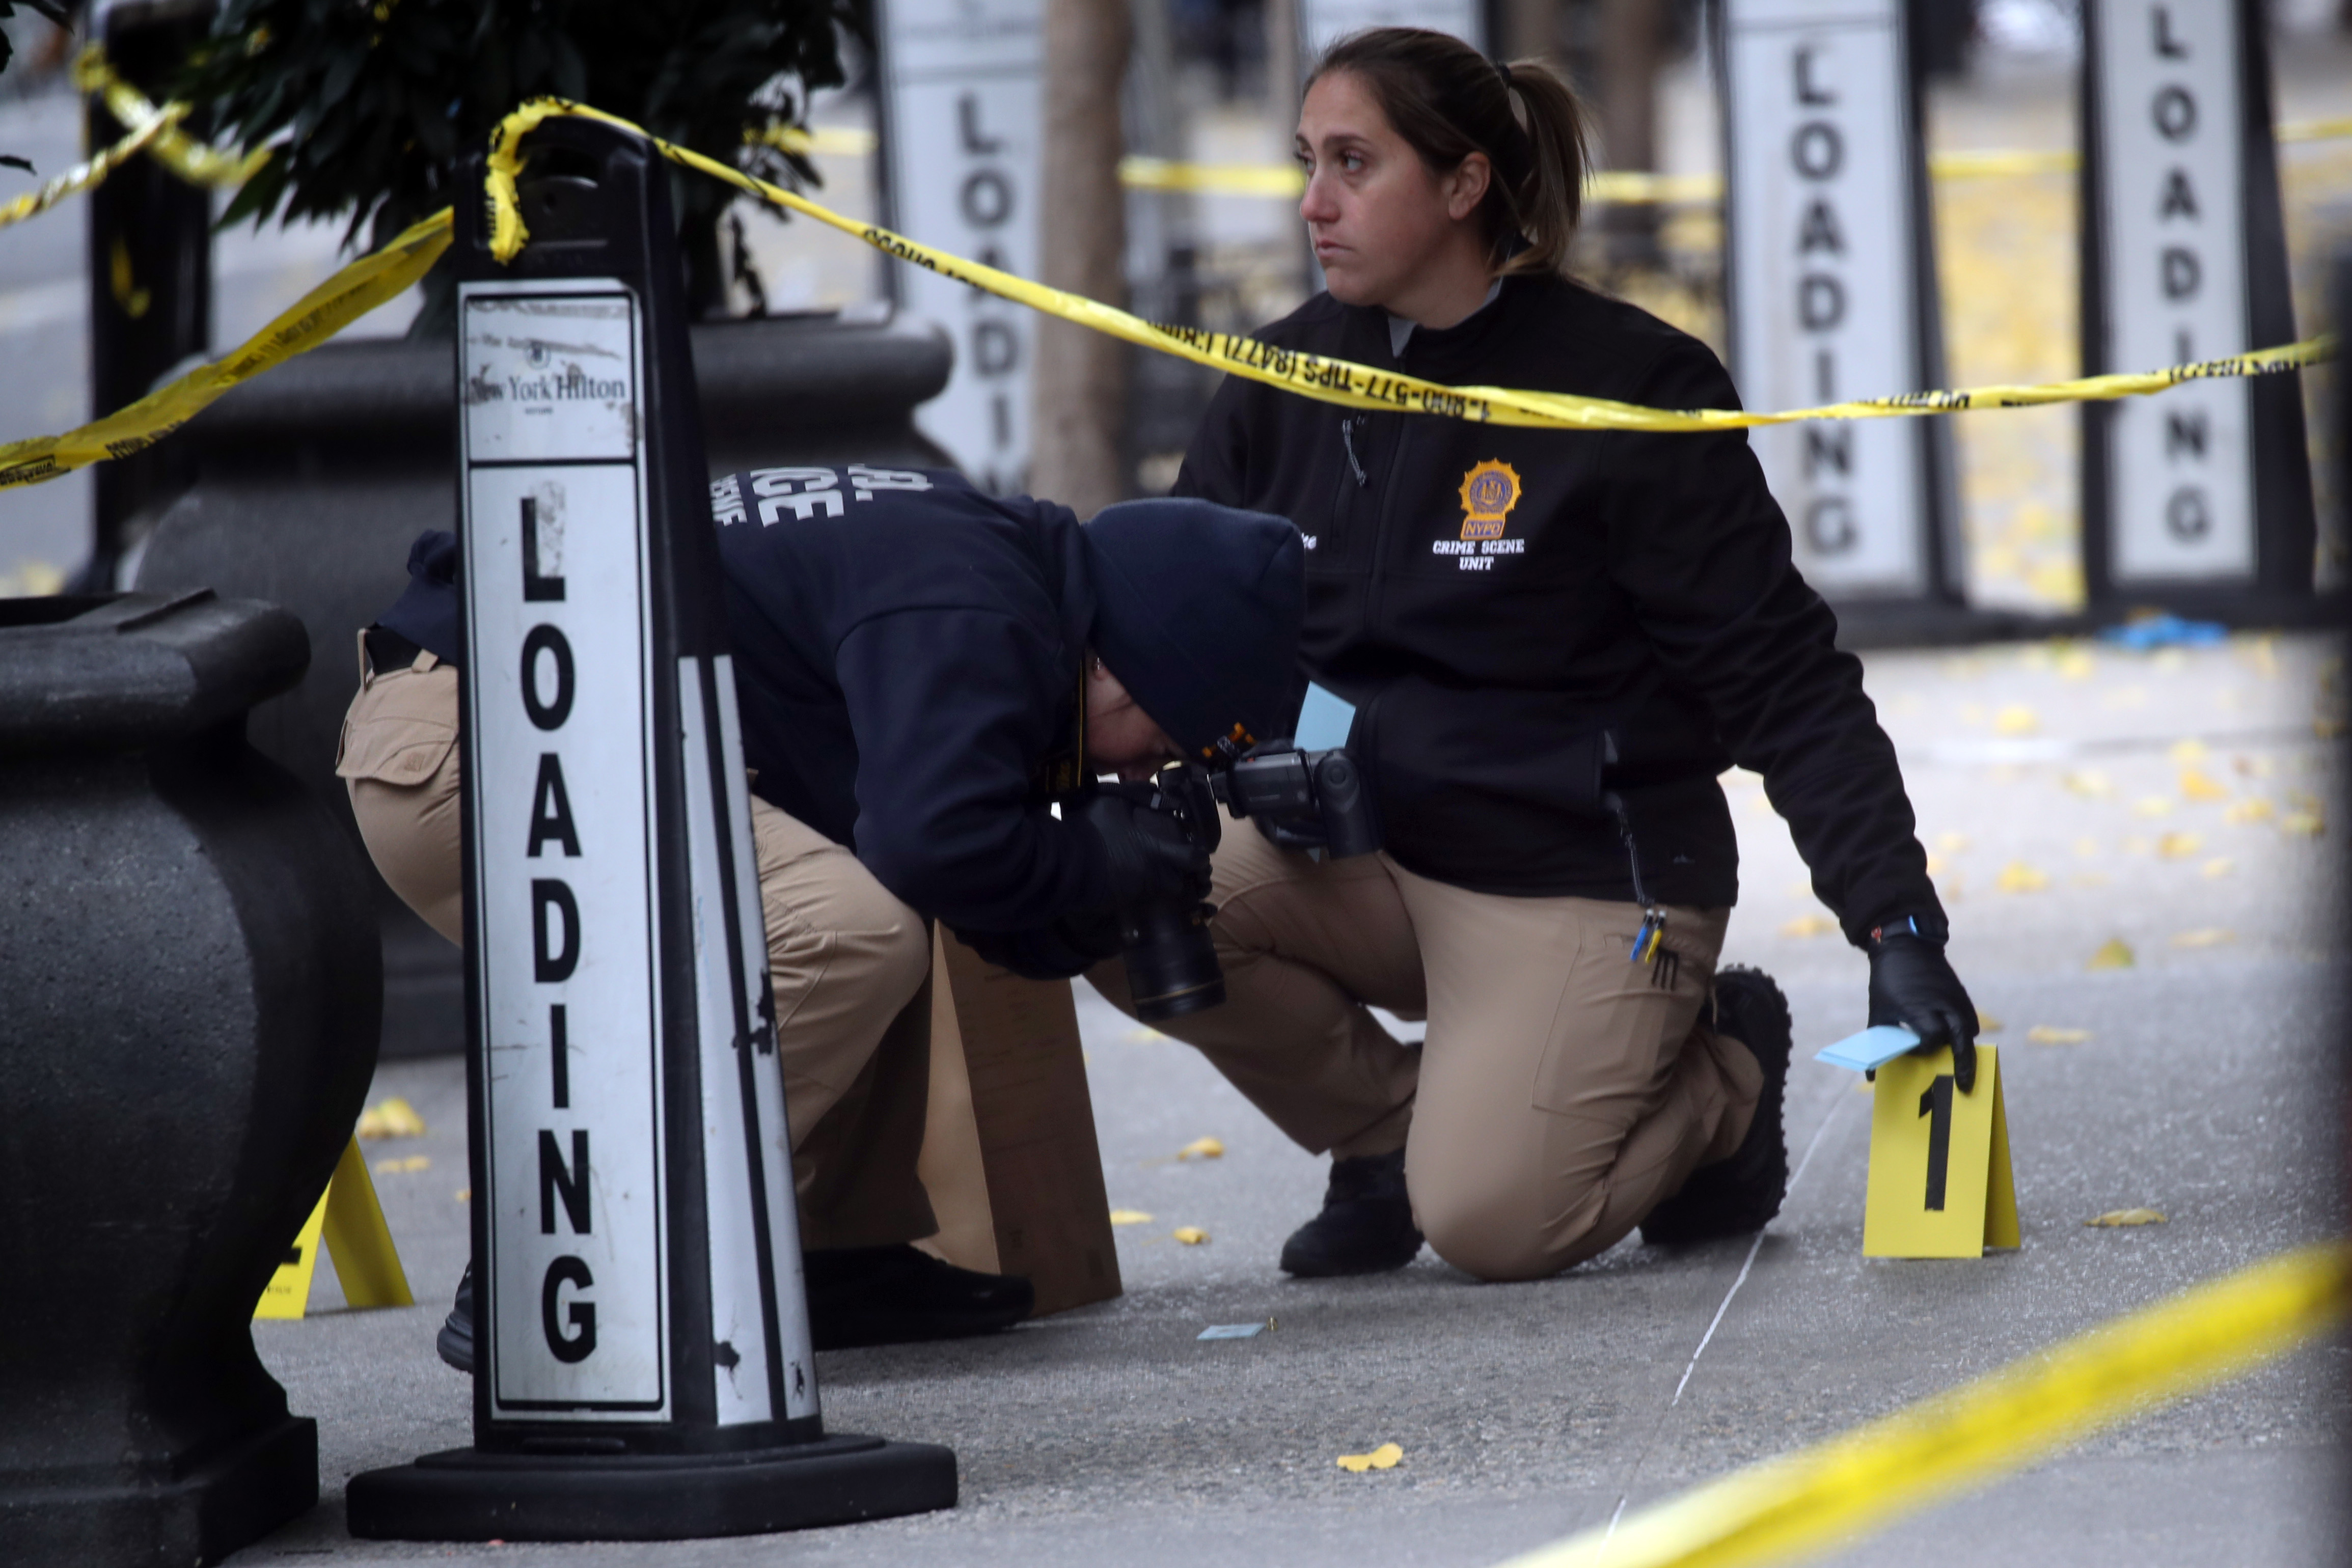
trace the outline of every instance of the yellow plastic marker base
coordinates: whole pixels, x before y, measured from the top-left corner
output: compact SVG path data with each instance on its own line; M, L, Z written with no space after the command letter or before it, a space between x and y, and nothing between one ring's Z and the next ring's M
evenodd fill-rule
M1972 1093L1958 1093L1949 1048L1927 1055L1905 1055L1878 1068L1874 1110L1864 1245L1864 1256L1910 1258L1979 1258L1989 1248L2015 1249L2021 1241L1997 1047L1979 1045L1977 1082Z
M253 1315L257 1319L301 1320L305 1315L320 1239L332 1260L349 1307L358 1309L412 1305L414 1300L356 1140L348 1141L328 1186L263 1293Z

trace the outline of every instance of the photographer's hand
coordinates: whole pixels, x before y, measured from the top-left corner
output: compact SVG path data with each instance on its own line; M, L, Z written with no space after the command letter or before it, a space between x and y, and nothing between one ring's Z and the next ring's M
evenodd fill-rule
M1975 1040L1979 1017L1970 997L1945 957L1943 928L1926 920L1892 922L1874 932L1868 949L1871 963L1868 1024L1899 1024L1919 1036L1923 1051L1949 1042L1953 1051L1955 1085L1961 1093L1972 1092L1976 1069Z
M1094 833L1104 848L1114 903L1122 907L1162 898L1197 898L1206 894L1210 874L1209 854L1171 814L1150 810L1115 794L1098 793L1089 796L1077 806L1077 820Z

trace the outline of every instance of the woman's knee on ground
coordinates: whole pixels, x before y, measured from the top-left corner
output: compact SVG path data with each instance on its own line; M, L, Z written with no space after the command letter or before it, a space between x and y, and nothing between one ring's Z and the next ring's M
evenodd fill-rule
M1596 1254L1616 1239L1595 1236L1606 1198L1602 1182L1564 1183L1557 1175L1529 1170L1492 1149L1487 1157L1437 1166L1426 1160L1417 1166L1408 1153L1407 1185L1416 1223L1431 1248L1446 1262L1486 1282L1521 1281L1546 1278Z

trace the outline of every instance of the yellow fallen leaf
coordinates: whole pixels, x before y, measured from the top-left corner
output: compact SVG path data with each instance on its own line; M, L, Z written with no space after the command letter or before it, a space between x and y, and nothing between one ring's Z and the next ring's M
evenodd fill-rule
M1968 849L1971 841L1965 835L1958 831L1947 831L1937 835L1937 848L1946 853L1958 853Z
M2346 728L2345 719L2336 716L2323 716L2315 718L2313 727L2315 737L2324 739L2336 738L2344 735Z
M2230 794L2227 787L2200 769L2187 767L2179 775L2179 786L2183 796L2191 800L2209 801L2226 800Z
M2091 1220L2084 1222L2086 1227L2102 1228L2120 1228L2168 1223L2166 1216L2151 1208L2136 1207L2106 1212Z
M1146 1027L1129 1030L1124 1038L1132 1042L1142 1043L1150 1042L1163 1038L1160 1030Z
M2158 855L2168 859L2182 859L2197 853L2202 847L2201 834L2186 831L2172 831L2161 835L2157 845Z
M2229 944L2234 941L2234 933L2227 928L2209 927L2181 932L2171 937L2171 946L2177 948L2192 949L2208 947Z
M2192 738L2186 738L2172 744L2168 753L2173 761L2186 764L2200 760L2208 755L2208 748L2202 741Z
M357 1136L364 1140L420 1136L427 1132L425 1124L404 1098L394 1097L362 1112L356 1131Z
M2162 816L2168 813L2171 809L2171 800L2163 797L2149 796L2135 801L2133 808L2136 814L2150 818Z
M1839 930L1838 923L1832 916L1816 913L1797 917L1784 924L1780 929L1782 936L1793 937L1807 938L1826 935Z
M404 1157L386 1158L374 1162L373 1168L377 1174L408 1174L430 1168L430 1157L422 1155Z
M2021 862L2012 862L2002 870L1996 883L2001 892L2013 894L2044 891L2050 883L2047 874L2031 864Z
M1930 877L1940 875L1948 868L1948 864L1941 856L1931 852L1926 856L1926 871Z
M2125 969L2136 967L2136 956L2131 947L2119 937L2111 939L2097 949L2087 962L2086 968L2093 970Z
M1129 1208L1114 1208L1109 1211L1109 1222L1115 1226L1133 1225L1150 1222L1154 1217L1149 1212Z
M1978 1026L1979 1036L1987 1036L1998 1033L2005 1027L2002 1021L1986 1013L1980 1008L1977 1012Z
M1203 1136L1188 1145L1179 1152L1178 1159L1210 1159L1222 1157L1225 1152L1224 1146L1220 1139L1214 1136Z
M1196 1227L1181 1227L1171 1232L1173 1239L1187 1246L1195 1246L1210 1241L1209 1232Z
M1997 733L2009 736L2025 736L2036 733L2039 727L2038 716L2032 708L2024 705L2009 705L2001 707L1995 716L1993 727Z
M2031 1043L2047 1045L2079 1044L2091 1040L2091 1031L2086 1029L2036 1025L2028 1030L2027 1039Z
M2318 838L2325 833L2324 819L2316 811L2293 811L2283 817L2278 823L2281 831L2291 836Z
M2223 816L2224 821L2232 824L2245 824L2271 820L2273 815L2273 806L2270 800L2259 797L2235 801L2226 808Z
M458 1190L454 1194L455 1201L461 1203L469 1203L471 1196L470 1187Z
M2063 677L2073 680L2089 679L2095 672L2096 661L2090 650L2074 644L2058 653L2055 663L2058 672Z
M2200 869L2202 875L2209 879L2217 879L2230 875L2234 868L2234 862L2228 857L2215 857L2206 861Z
M1387 1469L1394 1468L1403 1457L1403 1451L1399 1445L1390 1441L1369 1453L1339 1456L1336 1462L1339 1468L1353 1473L1362 1473L1369 1469Z
M2064 775L2062 781L2064 787L2072 792L2086 798L2102 799L2111 796L2114 792L2113 785L2104 773L2095 769L2073 770Z

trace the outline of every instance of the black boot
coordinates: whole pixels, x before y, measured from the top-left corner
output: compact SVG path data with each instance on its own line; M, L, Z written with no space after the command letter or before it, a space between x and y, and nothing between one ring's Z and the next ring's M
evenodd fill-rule
M1763 1069L1763 1086L1750 1129L1732 1156L1696 1171L1677 1194L1657 1206L1641 1224L1643 1239L1652 1245L1685 1245L1758 1231L1778 1213L1788 1186L1789 1171L1783 1125L1785 1087L1791 1050L1791 1021L1785 997L1768 975L1748 967L1729 967L1719 971L1716 980L1718 1031L1744 1044Z
M1026 1278L982 1273L957 1268L912 1246L904 1245L810 1250L803 1256L814 1348L826 1350L966 1337L1002 1331L1027 1317L1034 1305L1034 1291Z
M1322 1211L1287 1239L1280 1256L1280 1268L1297 1277L1328 1277L1388 1271L1404 1267L1416 1257L1424 1239L1413 1221L1404 1177L1404 1151L1391 1154L1334 1160Z
M463 1271L457 1290L454 1305L436 1335L436 1351L440 1358L452 1368L469 1375L474 1372L473 1291L470 1260Z

